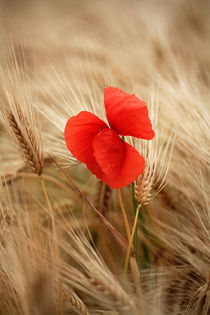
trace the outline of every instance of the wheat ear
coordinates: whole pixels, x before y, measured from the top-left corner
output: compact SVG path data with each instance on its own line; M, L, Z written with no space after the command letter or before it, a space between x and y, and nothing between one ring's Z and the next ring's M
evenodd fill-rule
M94 285L95 289L102 294L110 299L114 304L117 310L124 310L133 308L133 302L120 286L115 285L110 282L106 282L97 272L93 274L92 273L90 280L91 284Z
M82 301L73 290L70 290L70 292L67 292L66 290L65 295L66 300L65 303L65 307L68 309L66 310L70 310L76 313L76 314L83 315L89 315L88 309Z
M39 153L36 146L34 151L38 153L35 155L31 147L28 143L23 135L13 114L11 113L7 115L7 116L9 124L18 143L23 158L27 165L31 167L34 172L39 176L42 174L43 168L43 154L39 154ZM32 146L36 144L35 138L33 137L32 133L28 128L28 134L31 141Z

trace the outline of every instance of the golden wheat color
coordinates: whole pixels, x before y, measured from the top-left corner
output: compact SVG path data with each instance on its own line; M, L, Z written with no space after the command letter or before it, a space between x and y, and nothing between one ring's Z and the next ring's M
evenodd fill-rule
M210 41L210 4L208 0L148 1L126 0L104 1L64 1L10 1L2 0L0 6L0 174L0 315L96 314L119 315L208 315L210 311L210 261L209 238L210 234L209 163ZM103 100L103 89L109 86L115 86L144 100L148 105L149 113L156 136L151 142L125 137L146 159L145 170L130 187L114 190L101 182L70 154L66 147L63 133L67 119L83 110L89 111L106 121ZM136 219L137 229L134 225L136 211Z

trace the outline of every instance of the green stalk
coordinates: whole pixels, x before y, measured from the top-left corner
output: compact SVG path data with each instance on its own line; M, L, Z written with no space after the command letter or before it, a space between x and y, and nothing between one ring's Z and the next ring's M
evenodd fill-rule
M151 264L151 262L148 250L146 244L142 241L141 245L143 253L143 258L144 256L143 262L144 262L142 266L144 268ZM144 218L141 213L140 217L139 215L140 223L140 227L142 228L142 232L143 232L145 236L148 235L147 229L145 228L144 223ZM147 210L147 208L148 207L144 206L142 208L142 213L144 213L145 214Z
M138 224L136 225L135 236L135 243L136 255L136 259L139 270L143 267L149 267L147 266L151 264L151 262L148 250L146 245L142 240L141 245L143 253L143 264L141 265L139 253L139 248L138 229ZM145 213L146 209L146 207L142 206L141 209L143 211L139 212L138 218L139 222L139 226L141 227L144 234L145 235L147 235L148 234L146 229L144 226L144 218L142 214L143 213ZM133 202L134 216L135 216L138 205L136 201L135 196L134 183L132 183L132 198Z
M140 205L139 205L136 210L136 213L133 226L130 241L129 239L129 243L126 256L124 267L123 277L123 281L125 281L127 276L128 267L130 255L133 241L134 236L137 223L138 219L139 211L140 209Z

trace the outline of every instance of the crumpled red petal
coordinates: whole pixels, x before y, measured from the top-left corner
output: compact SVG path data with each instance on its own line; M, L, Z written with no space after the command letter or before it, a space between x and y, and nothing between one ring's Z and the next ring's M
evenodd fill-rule
M121 140L115 131L110 129L103 129L93 140L93 150L96 161L105 175L103 178L98 177L112 188L120 188L130 184L143 172L145 166L145 162L143 157L138 153L138 151L129 144Z
M77 115L70 118L67 123L65 129L64 133L67 147L71 152L75 158L76 158L80 161L93 166L96 162L93 153L93 147L92 143L94 138L102 128L108 128L105 122L104 122L92 113L86 111L82 111Z
M139 138L150 140L154 137L154 132L152 128L151 122L148 115L148 111L146 103L137 98L135 95L127 93L117 88L113 87L109 87L104 89L104 102L106 110L106 115L110 125L119 135L128 136L133 136Z

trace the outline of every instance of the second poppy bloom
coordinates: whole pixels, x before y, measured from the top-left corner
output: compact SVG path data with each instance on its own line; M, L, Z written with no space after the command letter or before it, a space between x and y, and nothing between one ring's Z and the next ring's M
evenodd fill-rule
M87 111L82 111L77 115L70 118L67 123L65 129L65 138L67 147L78 160L85 163L90 171L106 184L113 188L120 188L130 184L144 171L145 163L144 159L135 148L120 138L120 136L132 136L138 138L150 140L154 137L154 132L148 115L148 111L146 103L137 98L135 95L126 93L118 88L109 87L104 89L104 101L107 119L109 123L109 126L95 115Z

